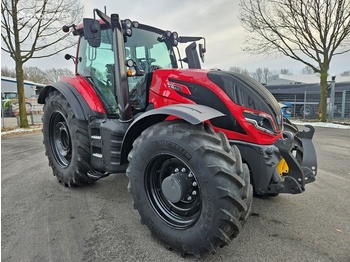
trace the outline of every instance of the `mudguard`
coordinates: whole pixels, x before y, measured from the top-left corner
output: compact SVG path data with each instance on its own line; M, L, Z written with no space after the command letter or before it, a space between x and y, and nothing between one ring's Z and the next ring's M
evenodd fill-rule
M41 104L45 104L45 100L49 93L55 90L57 90L62 93L62 95L66 98L68 102L71 106L74 114L77 119L82 120L88 120L90 116L95 115L97 113L92 110L84 99L79 93L74 86L68 83L59 82L55 82L57 83L54 83L44 87L40 93L38 99L38 103Z
M142 131L155 124L163 121L170 116L172 116L178 119L182 119L194 125L199 124L205 121L218 117L224 116L224 114L212 108L203 105L195 104L178 104L166 106L148 111L142 114L135 119L128 129L124 137L121 152L121 165L126 164L128 154L132 148L132 144L137 137L142 133Z

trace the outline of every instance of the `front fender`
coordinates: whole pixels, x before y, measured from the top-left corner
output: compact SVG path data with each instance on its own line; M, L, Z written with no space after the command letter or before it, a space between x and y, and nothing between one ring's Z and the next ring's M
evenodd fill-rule
M40 93L38 99L38 103L41 104L45 104L45 100L49 93L56 90L60 92L67 100L71 107L76 118L80 120L88 120L90 116L95 115L97 113L92 110L84 99L75 88L71 84L67 83L60 82L56 82L56 83L51 84L44 87Z
M121 165L127 163L127 157L132 148L132 145L136 138L141 135L142 132L149 127L155 124L163 121L170 116L173 116L179 119L185 120L193 125L199 124L211 119L218 117L224 116L224 114L212 108L203 105L193 104L176 104L162 107L145 112L135 119L128 129L124 137L121 152Z

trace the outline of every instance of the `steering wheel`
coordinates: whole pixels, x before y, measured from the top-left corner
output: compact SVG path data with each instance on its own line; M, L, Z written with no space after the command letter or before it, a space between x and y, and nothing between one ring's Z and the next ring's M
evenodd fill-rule
M138 58L137 60L141 62L142 63L148 62L150 64L156 61L156 59L152 58L146 59L148 58Z
M156 61L156 59L152 58L146 59L148 58L139 58L137 59L140 66L140 68L141 68L145 71L149 71L149 67L150 68L152 63Z

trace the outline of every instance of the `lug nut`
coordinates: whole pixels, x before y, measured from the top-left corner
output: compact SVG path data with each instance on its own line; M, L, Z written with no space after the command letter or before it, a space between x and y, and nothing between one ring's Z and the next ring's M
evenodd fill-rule
M190 173L188 175L189 178L193 177L193 175L194 174Z
M197 193L198 192L194 191L192 193L193 196L197 195Z
M191 195L190 197L189 195L187 198L188 201L191 201L192 199Z
M176 167L174 171L176 172L179 172L179 169L177 168Z
M181 172L185 173L187 171L185 170L187 169L183 168L182 167Z
M193 182L192 185L192 186L196 187L194 186L197 186L197 182Z

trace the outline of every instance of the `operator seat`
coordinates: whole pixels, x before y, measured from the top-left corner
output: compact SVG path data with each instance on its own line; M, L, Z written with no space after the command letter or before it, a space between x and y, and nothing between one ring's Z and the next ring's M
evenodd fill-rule
M149 94L149 88L152 80L153 74L153 72L148 72L150 73L146 73L144 77L136 84L135 88L132 89L130 93L130 101L133 108L135 112L134 113L144 112L145 111L148 104Z
M108 67L110 65L106 65L107 69L107 78L105 79L100 79L100 78L104 74L100 74L100 77L99 76L99 74L97 74L97 70L93 67L85 68L84 71L84 76L92 80L92 83L95 87L95 89L100 96L102 101L103 101L106 108L108 114L117 114L117 104L116 97L113 92L114 74L109 74Z
M146 111L148 105L149 95L149 91L152 80L154 70L161 69L159 68L161 67L152 65L150 69L150 72L146 73L142 78L130 92L130 101L134 111L134 113L138 113Z

